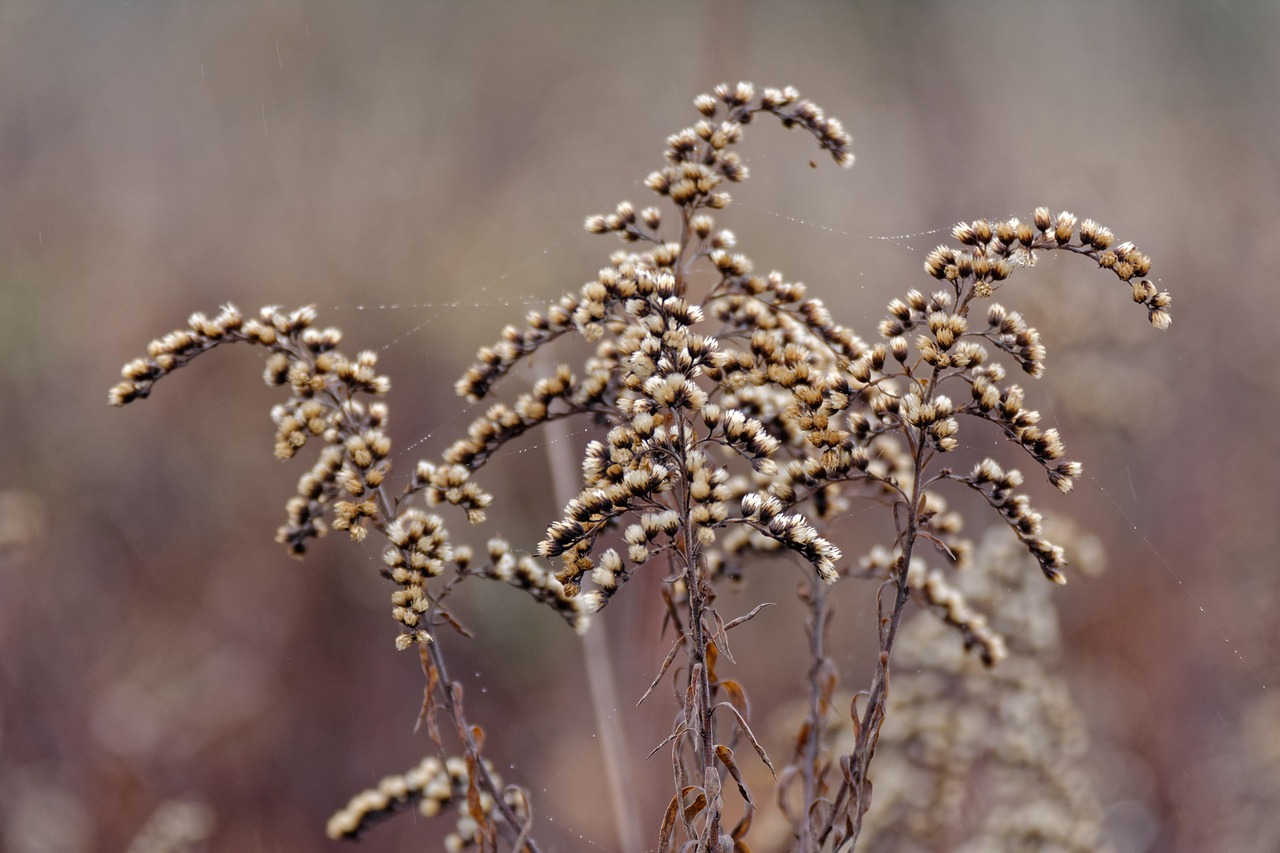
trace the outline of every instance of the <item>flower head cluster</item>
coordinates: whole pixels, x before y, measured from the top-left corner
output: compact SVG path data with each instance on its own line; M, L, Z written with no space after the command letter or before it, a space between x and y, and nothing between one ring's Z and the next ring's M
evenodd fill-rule
M392 596L392 616L406 628L396 639L397 648L404 649L415 643L431 642L432 637L423 617L432 606L427 584L428 579L440 575L453 555L442 520L438 516L425 513L415 508L407 508L387 527L386 536L390 543L384 551L385 574L400 587Z
M756 525L760 532L786 547L803 555L814 564L820 577L829 584L838 578L835 566L842 556L839 548L820 536L812 525L799 513L784 513L780 502L775 498L749 494L742 499L744 516Z
M496 450L508 442L560 415L588 411L600 405L601 397L609 383L608 375L599 371L590 372L585 382L579 382L569 367L561 364L553 375L538 380L529 391L521 394L512 406L496 402L469 426L467 436L456 441L444 452L443 459L446 464L470 471L480 468Z
M423 817L435 817L450 807L462 805L455 830L445 838L445 850L456 853L479 844L480 822L469 812L476 807L482 820L492 816L497 804L487 791L476 790L470 778L467 760L453 755L444 760L430 755L403 774L385 777L374 787L358 793L328 820L326 834L334 840L359 838L369 827L397 812L415 807ZM527 818L528 804L518 789L508 789L506 805L523 818ZM486 761L487 773L497 781L498 777ZM469 791L475 794L474 807L468 805Z
M785 127L801 127L809 131L842 167L850 167L855 160L850 149L851 140L838 120L826 116L822 109L803 99L794 88L777 89L765 88L758 98L754 87L749 83L717 86L713 95L700 95L694 103L704 119L667 139L666 167L647 176L646 186L686 210L721 209L730 203L727 194L716 191L722 181L739 182L747 178L748 170L733 146L741 140L744 126L759 112L771 113L779 118ZM638 239L644 235L632 236L627 229L634 224L621 217L594 217L588 220L588 229L597 232L618 231L627 239Z
M589 616L603 605L604 595L593 592L579 595L567 589L560 579L531 555L515 555L505 540L494 538L487 543L488 564L481 566L461 566L466 571L471 571L481 576L500 581L526 592L536 601L550 607L569 623L579 635L585 633L589 625Z
M1064 251L1087 256L1129 283L1135 300L1146 305L1151 323L1161 329L1168 327L1170 298L1141 277L1150 273L1151 259L1128 243L1116 245L1112 232L1089 219L1081 223L1070 212L1052 216L1046 208L1038 208L1029 222L980 220L956 225L952 234L960 247L940 246L925 259L925 272L948 286L929 295L914 290L891 302L878 330L885 342L854 360L848 369L860 403L849 416L855 443L870 436L898 438L905 455L915 461L914 472L898 471L881 481L905 498L925 473L934 453L946 453L960 446L960 420L965 417L986 421L1032 457L1059 491L1070 491L1083 470L1078 462L1064 460L1065 447L1057 429L1042 427L1040 414L1026 407L1023 388L1007 383L1004 367L992 359L990 350L1005 353L1033 378L1044 374L1045 348L1039 333L1018 313L992 302L985 309L985 326L974 321L975 300L988 300L1016 271L1034 264L1037 251ZM1041 519L1025 496L1012 493L1022 476L987 459L968 477L954 476L947 468L918 485L923 489L942 480L957 480L980 492L1013 529L1051 581L1063 582L1064 551L1040 536ZM953 538L933 542L954 559L968 544ZM927 512L919 512L917 522L930 523Z
M189 317L187 329L176 330L149 344L147 355L124 366L124 380L110 391L109 401L118 406L148 396L155 382L220 344L245 342L263 346L270 351L263 377L268 385L289 387L290 399L271 410L276 430L275 452L279 458L291 458L314 436L326 445L311 469L299 480L297 493L287 506L288 520L277 536L296 555L304 554L309 540L324 534L327 528L326 516L332 512L332 527L347 530L357 542L367 534L366 519L379 519L380 511L374 496L387 477L390 441L384 431L388 409L380 402L365 403L361 397L385 395L391 386L387 378L376 373L376 354L363 352L351 360L336 349L342 334L335 328L314 329L315 310L310 306L287 312L273 305L262 309L257 318L246 318L230 303L213 319L199 312Z
M632 568L668 552L698 563L722 560L714 546L719 528L737 523L770 531L768 523L735 512L745 494L766 498L779 470L773 458L783 444L808 434L830 470L850 470L856 458L843 443L848 433L834 421L847 403L849 390L831 367L865 353L865 344L833 320L821 301L807 298L803 285L786 282L780 274L755 275L748 257L733 252L735 235L716 228L712 213L730 204L722 185L744 180L749 173L735 149L754 116L763 112L811 133L842 167L852 163L848 137L840 123L790 89L757 89L746 83L723 87L694 101L702 119L668 139L664 166L650 175L645 185L677 207L680 233L665 235L663 211L622 201L612 213L588 217L584 227L595 234L613 233L640 251L617 251L594 279L541 312L529 313L524 327L508 326L497 343L482 348L457 389L472 401L486 398L519 361L565 333L575 332L596 347L580 382L563 366L508 405L495 402L445 454L442 466L421 465L412 490L425 489L430 503L456 503L474 513L474 501L489 499L469 478L505 443L552 418L586 414L609 427L607 435L586 447L581 492L567 503L539 546L540 555L562 561L558 579L568 595L578 595L588 575L605 601L632 575ZM833 578L838 549L799 518L791 528L776 517L767 539L810 559L824 577ZM696 264L711 268L720 279L699 303L691 299L688 276ZM732 460L745 460L757 483L733 475ZM720 327L714 336L705 330L710 316ZM807 452L790 452L802 465ZM600 549L601 536L613 540Z
M1046 206L1035 209L1031 223L1013 219L992 223L986 220L958 223L951 233L962 249L940 246L926 257L925 269L932 277L958 285L969 281L980 299L987 297L1019 266L1030 266L1035 263L1036 251L1062 250L1091 257L1101 268L1110 270L1123 281L1130 282L1134 301L1147 307L1150 324L1159 329L1166 329L1172 321L1168 309L1172 298L1145 278L1151 270L1151 258L1128 242L1117 244L1111 230L1090 219L1079 221L1074 214L1064 211L1054 216Z
M1042 516L1032 507L1028 496L1013 491L1024 481L1018 470L1005 470L991 459L985 459L967 476L949 475L954 479L969 486L983 496L987 501L1004 519L1018 538L1036 559L1046 578L1059 585L1067 580L1060 570L1066 563L1063 549L1040 536L1042 529Z
M279 538L298 555L331 525L360 540L372 529L387 536L383 574L396 584L391 601L399 648L419 647L427 674L432 737L441 745L432 714L441 706L454 718L466 759L432 759L357 796L328 826L332 837L354 837L379 817L415 804L429 815L456 801L468 804L447 849L492 845L495 808L511 839L526 837L527 804L503 801L480 759L476 733L461 720L460 687L447 683L432 626L447 624L467 633L442 604L455 583L473 575L516 586L580 630L643 565L662 558L667 567L669 612L682 620L677 647L688 651L686 703L671 739L678 791L662 830L665 850L679 815L692 849L736 847L749 819L726 835L721 822L721 768L729 772L752 808L730 750L716 739L714 717L733 712L733 723L764 756L749 728L741 688L716 679L714 668L729 629L712 606L721 577L740 578L752 557L786 552L803 560L822 583L857 574L885 581L897 594L878 598L881 651L854 752L840 763L846 788L809 816L830 824L810 838L855 839L870 791L866 771L884 715L890 654L903 606L913 599L936 615L990 666L1006 655L1007 642L941 569L929 569L916 547L933 547L951 568L965 566L973 549L938 490L955 482L982 495L1053 582L1065 581L1063 549L1047 540L1018 474L986 458L965 476L937 465L963 446L962 422L980 422L1030 456L1063 493L1081 476L1056 429L1044 426L1000 361L1011 361L1034 379L1046 370L1042 337L1019 313L987 300L1046 250L1084 255L1122 279L1155 328L1168 328L1170 297L1148 279L1152 260L1096 222L1039 207L1028 222L979 220L954 226L954 246L938 246L924 260L936 291L913 290L890 302L870 344L836 321L822 301L777 271L762 274L715 217L732 202L724 187L749 176L737 147L754 117L764 114L809 134L841 167L854 162L843 126L793 90L725 84L694 100L700 119L667 139L663 164L644 181L671 209L621 204L584 222L589 233L616 235L624 243L592 280L501 332L455 385L459 395L487 406L437 460L419 462L402 492L390 495L386 405L366 400L389 390L372 353L343 357L337 329L313 329L314 310L267 309L247 320L229 305L214 319L197 314L124 368L124 380L110 392L115 406L146 396L157 380L222 342L249 342L268 348L265 381L290 393L273 411L276 456L289 459L316 437L324 446L298 485ZM441 517L410 505L455 506L473 524L484 523L494 497L478 482L483 468L508 444L553 422L574 417L595 431L583 454L580 489L549 522L534 554L494 537L479 560L469 546L452 544ZM858 571L842 564L839 520L857 500L881 504L892 513L894 541L871 549ZM517 366L563 336L576 336L591 352L579 367L559 364L504 400L492 399ZM813 637L825 630L820 582L805 585ZM819 741L822 717L815 706L806 743ZM812 694L828 704L834 680ZM805 778L821 788L823 769Z
M507 329L496 346L484 349L460 390L474 398L521 356L571 328L598 345L589 366L599 377L590 409L614 425L606 441L591 442L584 467L584 489L549 527L539 552L564 561L559 577L572 595L588 573L606 580L608 596L631 572L617 570L624 559L639 564L694 536L709 567L726 571L753 552L785 547L811 560L824 578L834 577L828 542L807 519L831 518L857 496L906 501L918 485L926 507L940 504L923 475L934 456L960 447L960 421L966 415L991 422L1043 466L1052 484L1067 492L1081 472L1078 463L1066 461L1058 431L1044 428L989 352L1004 352L1032 377L1042 375L1045 350L1039 334L1018 313L990 304L983 326L972 321L972 301L988 298L1041 251L1059 250L1086 255L1128 282L1158 328L1167 326L1169 297L1144 285L1151 259L1092 221L1038 209L1029 221L965 222L952 229L957 245L931 251L924 269L947 286L928 295L915 290L892 302L878 330L884 341L870 346L834 321L823 304L775 272L759 276L731 232L716 229L711 213L729 205L721 184L745 179L748 172L734 149L753 114L767 112L812 132L843 166L850 162L843 128L790 90L763 90L741 83L695 99L703 120L667 139L666 162L645 184L675 204L685 228L677 242L664 235L662 211L621 202L611 214L588 217L586 228L648 249L616 253L595 280L532 319L528 330ZM1020 497L997 505L1051 578L1061 580L1062 553L1037 535L1038 517ZM963 560L971 546L957 535L958 515L921 510L916 522L953 563ZM526 427L511 415L506 425L487 426L451 459L466 464ZM750 462L754 479L732 475L703 450L710 443ZM691 301L686 272L699 260L717 277L700 303ZM622 553L608 548L611 569L600 569L592 554L600 537L615 529L622 533ZM748 529L716 543L716 528L745 521ZM720 323L714 336L701 330L708 317ZM725 507L741 505L741 517Z

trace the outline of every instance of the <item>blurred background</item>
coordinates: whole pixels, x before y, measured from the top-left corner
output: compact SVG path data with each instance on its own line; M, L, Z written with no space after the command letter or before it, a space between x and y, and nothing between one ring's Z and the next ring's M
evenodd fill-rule
M124 850L145 824L181 806L208 850L324 850L323 822L357 790L416 763L430 746L413 728L424 681L415 655L395 653L378 545L328 537L296 564L272 538L304 463L275 461L259 352L233 348L200 360L124 411L105 405L120 366L197 309L316 304L322 323L344 328L347 352L375 348L392 380L392 425L402 470L439 450L475 416L452 393L452 380L503 324L591 278L616 243L580 232L582 217L651 195L639 183L660 160L663 138L695 120L691 98L722 80L794 86L847 124L859 163L842 173L804 137L758 121L741 149L753 173L722 218L757 265L806 282L846 324L869 337L889 298L927 283L919 264L955 220L1023 215L1042 204L1098 219L1154 257L1153 275L1174 295L1172 330L1157 334L1114 278L1075 258L1046 257L1002 295L1044 333L1049 371L1030 395L1089 473L1069 498L1033 484L1041 510L1098 534L1109 567L1055 592L1066 639L1059 667L1092 733L1088 765L1117 851L1277 850L1280 824L1280 633L1277 629L1280 375L1275 327L1280 306L1280 6L1267 0L1139 0L1046 4L971 2L344 3L320 0L63 2L8 0L0 5L0 848L11 852ZM548 850L616 850L610 815L594 794L603 779L577 638L518 591L484 586L458 608L477 639L446 641L499 771L530 789ZM653 834L670 785L667 759L643 759L670 727L669 696L629 711L661 663L655 577L628 588L605 614L636 773L633 797ZM725 613L768 598L781 605L735 633L735 654L761 721L798 695L795 569L776 568L722 602ZM544 449L532 440L481 475L508 500L501 528L518 547L531 547L555 510ZM867 679L870 588L842 588L838 660L855 689ZM446 827L405 815L373 830L367 850L434 849ZM885 540L884 518L850 519L851 553ZM766 728L772 749L786 755L785 733ZM995 442L971 429L977 451ZM995 520L973 514L973 533Z

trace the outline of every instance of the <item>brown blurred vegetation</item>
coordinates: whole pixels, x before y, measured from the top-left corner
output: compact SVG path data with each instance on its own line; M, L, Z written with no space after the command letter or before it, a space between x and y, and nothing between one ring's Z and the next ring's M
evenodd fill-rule
M1280 265L1280 6L1263 0L1085 2L615 3L63 2L7 0L0 9L0 850L121 850L162 803L180 797L208 803L217 826L209 850L284 851L322 849L324 818L363 785L417 762L428 743L412 730L423 683L415 656L395 654L377 548L332 537L297 565L271 539L302 466L275 462L257 353L221 352L162 384L151 401L116 412L105 401L120 365L197 308L313 303L347 334L347 349L378 348L392 382L392 433L401 447L430 434L401 464L435 450L467 422L450 380L505 321L591 277L612 244L580 233L581 217L648 194L638 183L656 162L664 136L692 122L691 97L723 79L796 86L851 129L859 162L850 173L808 168L809 146L771 127L754 128L743 149L754 174L724 218L756 261L809 284L846 324L870 334L890 296L922 286L921 253L944 235L888 241L868 237L927 232L966 217L1024 215L1041 203L1095 218L1145 249L1175 300L1172 331L1154 334L1115 282L1071 258L1045 259L1006 300L1045 333L1050 370L1031 396L1090 474L1069 499L1036 493L1047 513L1071 517L1104 540L1110 569L1057 591L1065 637L1062 665L1093 734L1092 768L1118 851L1273 850L1280 796L1270 770L1280 752L1277 509L1280 505L1275 268ZM587 796L602 780L577 642L560 620L507 589L477 589L466 617L479 638L450 646L501 773L527 786L552 849L611 849L610 818ZM665 760L642 758L665 734L670 707L629 710L661 659L653 582L628 589L606 614L638 767L637 802L654 827L669 782ZM793 695L803 636L788 602L734 636L741 675L764 709ZM534 542L552 504L544 454L531 449L486 473L511 478L504 528L514 541ZM867 588L842 590L848 684L866 680ZM376 829L368 849L430 849L441 828L407 817ZM741 600L790 602L796 577L781 570L756 575ZM856 541L877 542L870 513L852 519Z

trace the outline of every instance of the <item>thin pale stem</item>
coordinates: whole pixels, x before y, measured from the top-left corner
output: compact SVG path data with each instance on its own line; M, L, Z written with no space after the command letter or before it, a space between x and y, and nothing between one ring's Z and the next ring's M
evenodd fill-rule
M644 848L640 821L631 792L635 778L631 764L627 737L617 712L620 705L604 621L599 613L592 617L594 623L582 638L584 668L596 723L616 829L619 853L640 853ZM573 450L570 433L564 420L555 420L546 425L547 444L546 449L557 504L563 506L578 493L573 473L579 467Z

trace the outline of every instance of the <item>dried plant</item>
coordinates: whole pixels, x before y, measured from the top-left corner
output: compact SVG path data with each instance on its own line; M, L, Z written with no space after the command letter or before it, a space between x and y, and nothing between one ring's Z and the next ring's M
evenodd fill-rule
M457 584L475 576L515 585L562 615L578 632L644 565L662 566L664 606L675 636L649 692L670 672L679 673L678 712L664 747L671 757L673 795L655 830L660 850L746 851L756 801L739 766L744 747L775 769L752 725L745 688L717 673L717 660L730 656L729 632L760 613L721 614L716 591L759 557L790 553L812 568L802 595L809 612L808 709L789 762L777 772L777 795L796 851L852 850L871 800L870 768L888 708L889 674L904 609L911 598L940 618L989 667L1008 655L1007 642L942 569L925 566L921 544L945 567L963 567L972 553L940 491L953 485L978 493L1001 517L1050 581L1063 583L1064 550L1046 539L1017 472L986 458L966 473L947 467L944 456L959 447L959 419L982 421L1025 453L1060 491L1069 491L1081 472L996 359L1002 354L1033 378L1044 373L1044 346L1022 316L991 300L1007 280L1050 250L1082 255L1123 280L1156 329L1168 326L1170 297L1147 280L1150 258L1093 221L1039 208L1029 220L961 223L924 263L936 289L893 299L872 343L835 322L823 302L777 272L759 274L713 217L731 203L724 187L748 177L737 147L752 120L769 116L809 134L841 167L853 164L849 138L839 122L794 92L739 83L696 98L700 121L667 139L664 164L644 181L666 207L619 204L613 213L586 219L588 232L617 235L625 244L592 281L503 332L456 384L469 401L490 400L515 367L565 336L579 336L594 348L582 365L556 364L507 402L493 402L437 460L421 462L402 486L391 486L385 395L389 388L371 353L343 357L337 329L313 329L314 310L269 308L247 319L231 305L153 343L110 394L116 406L147 395L156 381L218 344L248 341L268 349L266 382L288 388L290 398L273 410L277 457L290 458L316 437L324 446L291 500L279 540L298 556L330 526L361 540L372 530L386 538L385 564L399 649L419 648L427 683L422 717L439 754L353 799L329 824L333 837L355 837L382 816L413 806L430 815L456 804L459 824L449 846L535 850L527 792L502 785L482 756L483 731L466 720L461 687L448 676L440 628L466 633L448 605ZM434 507L453 506L473 525L484 523L493 498L481 484L485 465L506 443L570 417L597 431L581 461L581 487L533 550L516 549L495 537L479 552L454 542ZM852 704L852 745L838 756L823 748L836 686L827 585L847 576L876 582L879 651L871 684ZM845 558L835 541L839 519L854 499L885 507L887 538L858 561ZM453 747L437 723L441 712L452 722ZM742 803L727 809L730 781Z
M960 573L957 586L972 604L991 610L993 628L1009 640L1009 656L1000 667L987 667L955 646L944 624L919 612L904 621L901 647L894 661L901 674L895 681L882 743L884 755L877 764L876 805L868 816L862 849L868 853L919 850L977 851L1024 850L1100 853L1108 849L1102 838L1102 811L1081 763L1087 744L1084 722L1065 681L1049 669L1061 658L1061 639L1049 587L1032 582L1029 556L994 529L986 534L976 550L973 567Z

